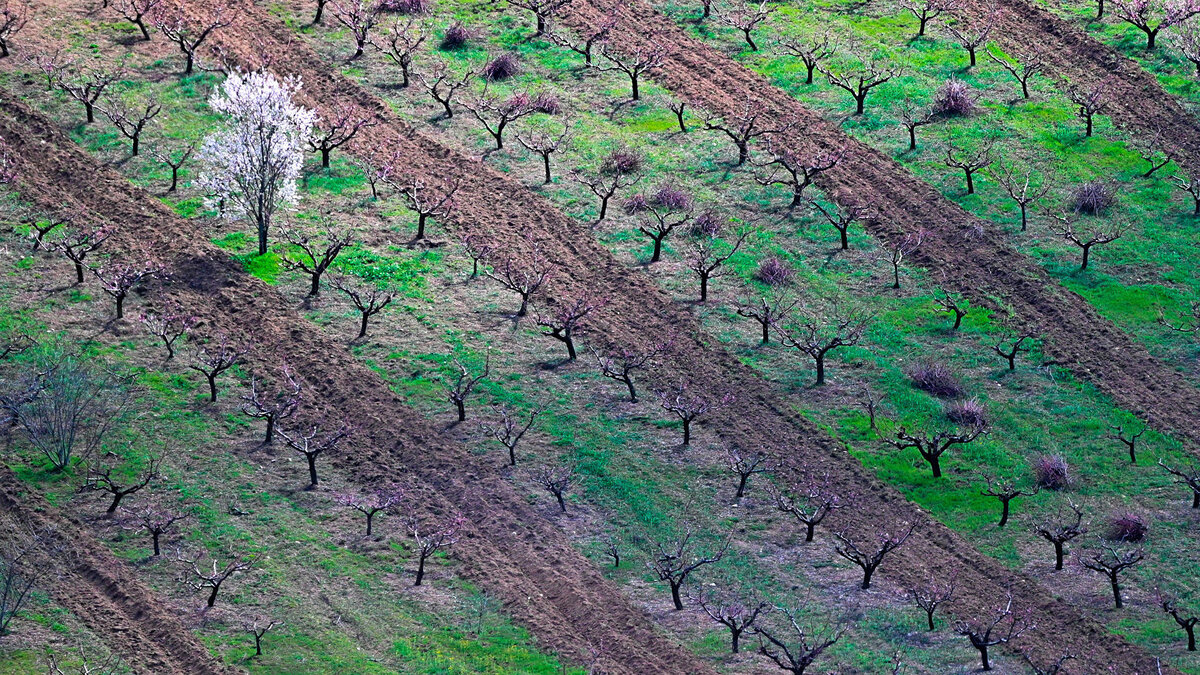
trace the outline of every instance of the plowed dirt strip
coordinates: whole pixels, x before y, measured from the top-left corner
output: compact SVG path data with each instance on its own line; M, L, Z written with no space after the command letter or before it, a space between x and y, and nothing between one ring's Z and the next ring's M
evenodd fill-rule
M695 338L679 340L669 376L700 382L722 382L738 393L737 409L714 417L710 426L725 438L751 446L789 448L788 462L830 471L840 483L839 490L860 495L853 508L839 511L840 525L862 536L872 536L879 522L918 522L920 532L880 569L882 574L900 582L918 582L930 567L958 573L960 596L951 609L965 618L993 607L1010 587L1019 605L1032 608L1040 630L1021 639L1021 645L1050 660L1067 648L1081 657L1072 673L1104 672L1113 663L1122 672L1152 675L1155 661L1143 650L1109 633L1103 626L1058 602L1034 581L1005 569L872 476L835 441L788 408L786 398L721 349ZM562 296L584 288L609 300L597 331L619 340L648 341L669 334L696 335L697 326L692 316L678 307L645 275L625 267L551 204L514 181L444 147L398 120L381 101L334 71L312 51L300 44L281 22L258 9L244 5L240 21L215 37L227 51L252 68L264 52L272 55L272 71L303 76L309 103L328 111L335 103L352 104L377 115L383 123L371 129L352 149L360 155L382 157L398 149L407 170L424 179L445 177L462 181L456 209L448 224L455 227L486 227L505 240L515 243L526 226L539 235L547 256L559 269L550 293ZM905 189L895 194L937 207L944 199L927 189L913 194ZM713 66L706 73L718 79L711 85L685 79L694 90L723 87L721 68ZM679 50L712 51L681 36ZM886 177L908 186L912 179L898 169L899 175ZM725 60L718 65L741 68Z
M1016 321L1026 323L1046 339L1045 352L1084 381L1090 382L1121 406L1150 418L1157 427L1200 442L1200 391L1176 371L1151 356L1145 348L1100 315L1087 300L1061 287L1033 260L1010 247L1001 229L965 211L888 157L856 141L781 90L724 55L683 33L674 23L639 0L621 2L614 44L627 45L656 38L668 49L667 63L654 79L678 95L693 100L719 114L731 114L750 97L767 105L777 118L795 118L801 122L785 138L796 149L848 149L846 158L817 181L839 202L872 204L883 216L867 225L873 234L887 241L924 227L930 234L913 258L980 306L995 307L1001 303L1012 309ZM574 2L563 22L574 27L600 21L605 3L592 2Z
M505 610L538 636L540 645L584 661L589 647L602 651L612 673L711 673L709 666L671 642L581 555L553 525L534 511L494 468L479 467L478 460L434 430L392 394L385 382L351 357L343 345L320 338L318 329L301 318L272 289L247 275L223 253L197 235L195 225L175 216L161 203L82 152L51 123L5 91L0 94L0 134L21 159L21 195L48 208L73 208L114 224L118 237L112 250L125 250L135 242L165 257L176 280L165 290L202 319L207 329L239 337L255 349L249 359L255 370L271 376L286 361L306 383L305 404L324 411L332 419L352 420L357 429L348 449L332 458L338 469L363 486L410 476L429 493L417 502L431 511L463 514L471 522L452 554L464 562L464 574L505 601ZM137 585L122 589L123 577L103 578L113 596L137 595Z
M39 583L59 605L68 610L141 675L223 675L239 672L217 661L176 618L164 611L164 603L138 581L133 572L85 529L69 517L59 512L31 491L7 468L0 468L0 529L7 533L52 529L67 544L63 551L40 551L35 562L48 568Z

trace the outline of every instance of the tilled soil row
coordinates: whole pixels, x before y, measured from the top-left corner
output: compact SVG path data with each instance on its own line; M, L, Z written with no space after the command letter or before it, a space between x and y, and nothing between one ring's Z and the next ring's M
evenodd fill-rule
M479 460L432 427L391 392L386 383L297 314L280 295L247 274L225 254L198 236L194 226L78 149L52 123L6 92L0 92L0 134L20 159L22 196L46 208L67 208L113 224L117 232L110 252L145 247L167 262L174 278L163 290L202 320L204 331L226 334L252 348L248 363L265 377L275 376L286 362L304 382L305 410L321 411L327 419L352 421L357 430L346 448L331 460L361 486L410 479L422 490L417 507L431 515L460 513L470 520L451 554L463 562L465 574L504 600L506 610L538 636L541 645L583 662L590 647L599 651L614 673L707 673L711 668L669 640L581 555L560 531L533 509L496 468L479 466ZM96 633L113 637L112 647L132 657L136 642L123 636L124 631L167 634L179 627L155 612L143 611L135 627L109 623L105 613L83 611L80 615ZM126 576L100 577L113 597L141 600L136 583ZM219 672L210 666L159 672ZM181 665L191 653L185 650L172 656ZM179 637L178 644L189 645L191 638ZM174 644L164 639L160 651Z
M798 125L782 137L789 147L809 151L846 151L845 159L819 177L817 184L841 204L871 205L880 215L866 224L872 234L888 242L923 228L928 234L912 260L944 279L947 287L968 296L974 305L1011 310L1014 323L1022 324L1045 339L1044 353L1082 380L1092 383L1121 406L1150 419L1155 426L1200 442L1200 390L1097 312L1087 300L1057 284L1035 261L1011 247L1004 232L996 225L972 215L888 157L855 140L786 93L723 54L686 35L672 21L638 0L620 2L613 43L627 47L655 39L667 49L666 62L653 78L680 97L698 103L717 114L734 115L749 97L766 105L776 120L795 119ZM574 29L601 21L610 3L593 0L573 3L561 20Z
M272 54L272 71L303 76L308 103L326 112L335 104L353 106L380 119L350 150L361 156L380 159L397 150L407 172L417 178L461 181L456 207L446 226L474 230L484 227L503 242L518 243L526 230L536 233L544 253L557 269L548 294L561 299L586 290L608 301L595 332L613 340L643 343L671 334L680 335L666 378L723 384L738 395L737 406L713 416L706 425L728 441L750 446L785 449L784 457L791 467L830 471L843 494L858 494L853 507L839 511L837 526L861 537L873 536L880 523L916 522L919 532L883 566L881 573L901 584L918 583L930 568L958 574L960 592L951 610L965 619L991 610L1010 588L1019 606L1030 608L1040 628L1018 642L1043 658L1054 659L1066 648L1081 656L1074 672L1100 672L1113 663L1123 672L1153 674L1155 661L1141 649L1109 633L1102 625L1059 602L1030 578L1012 573L907 501L898 492L874 478L833 439L790 409L787 398L718 346L704 344L693 316L679 307L645 275L629 269L547 201L511 179L445 147L397 119L382 101L333 71L310 49L294 43L284 24L255 8L245 5L239 21L216 37L224 50L249 68L259 64L261 53ZM874 177L902 183L893 194L897 203L915 200L910 208L937 207L946 200L928 190L916 192L901 169L895 176L873 171ZM705 73L717 79L709 84L672 74L698 98L705 86L718 93L731 76L721 69L735 64L715 60ZM712 52L681 36L671 64L677 64L686 50ZM410 467L427 477L417 462L438 462L431 454L407 458ZM778 94L770 86L760 82L764 95ZM855 162L863 162L863 151L856 150ZM725 99L723 106L736 104L736 99Z
M49 548L36 551L35 563L45 568L37 586L48 592L59 605L68 610L102 639L109 648L123 656L129 666L146 675L226 675L239 671L221 664L176 618L165 611L163 602L137 579L136 575L74 519L53 508L26 486L7 468L0 468L0 530L10 535L22 532L39 533Z

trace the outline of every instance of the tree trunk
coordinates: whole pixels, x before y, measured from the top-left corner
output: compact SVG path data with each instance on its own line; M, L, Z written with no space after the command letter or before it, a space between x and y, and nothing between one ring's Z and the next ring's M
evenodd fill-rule
M1188 636L1188 651L1197 651L1195 635L1195 628L1194 624L1184 625L1184 628Z
M128 493L127 491L118 491L113 493L113 498L105 513L109 515L114 513L122 500Z
M805 542L812 542L814 538L816 522L806 522L806 529Z
M679 611L684 609L680 593L680 589L683 581L682 578L679 582L669 581L675 610Z
M709 280L708 276L702 274L700 277L700 302L702 303L706 302L707 298L708 290L708 284Z
M919 17L919 27L917 37L922 37L925 35L928 18L927 16Z
M86 123L92 123L95 121L94 112L94 106L92 102L88 101L84 101L85 108L86 114Z
M765 320L761 321L762 335L761 344L769 344L769 332L770 322Z
M749 478L749 474L741 474L739 482L735 496L735 501L741 499L744 495L745 489Z
M311 275L311 282L309 294L310 297L319 296L319 283L321 275L320 271Z
M373 518L376 512L370 511L365 514L366 516L366 536L371 536L373 529Z
M119 319L123 318L123 304L126 296L123 292L115 297L116 301L116 318Z
M928 627L928 631L935 631L934 615L934 611L930 610L931 611L927 611Z
M323 147L320 150L321 154L322 168L330 168L330 162L331 148ZM361 54L361 47L358 53Z
M690 445L690 438L691 432L690 428L691 420L689 419L683 419L683 432L684 432L682 444L686 446Z
M983 670L987 671L991 670L988 652L988 645L976 646L976 647L979 652L981 657L982 667Z
M577 357L576 349L572 338L568 332L564 340L567 348L570 361L575 361Z
M1123 604L1121 596L1117 577L1115 573L1110 573L1110 581L1115 604L1116 609L1122 608Z
M524 293L523 292L522 296L522 301L520 306L516 315L518 317L523 317L527 315L529 295Z
M638 402L635 388L631 377L625 375L624 381L627 387L630 397L630 402L634 403ZM1196 493L1197 500L1200 500L1200 493Z
M611 197L611 195L601 196L601 203L600 210L597 222L605 221L609 201ZM1198 205L1200 205L1200 201L1197 201Z
M262 656L261 641L262 635L257 633L254 634L255 640L255 656Z
M1028 223L1027 220L1027 204L1023 202L1019 204L1021 213L1021 231L1026 231Z
M360 325L360 330L356 338L356 339L360 339L366 336L369 316L366 312L362 312L361 320Z
M139 156L140 142L140 133L133 136L132 140L132 144L131 155L135 157Z
M189 75L193 73L194 65L194 53L191 51L186 51L186 63L184 75Z
M916 139L916 127L911 125L908 129L909 137L909 150L916 150L917 146Z
M810 85L814 83L814 72L816 64L815 61L810 63L806 63L807 75L805 83Z
M544 181L544 185L552 184L551 164L550 153L543 154L545 174Z
M875 570L874 566L864 568L864 578L861 587L864 590L869 590L872 576Z
M662 235L658 237L652 237L654 245L652 256L650 261L651 263L658 262L661 256L662 241L665 235Z
M640 100L639 79L636 75L631 75L632 100L636 101Z
M84 266L79 262L75 262L76 279L76 283L81 285L84 281Z
M536 16L536 32L534 37L540 36L544 34L546 29L546 21L544 15L537 13Z
M318 479L315 461L316 463L317 453L306 453L306 457L310 476L310 483L309 488L315 488L318 484Z
M974 194L973 172L969 170L965 170L966 178L967 194Z
M969 56L969 67L974 67L977 65L976 60L976 50L973 48L968 48Z
M739 629L731 628L731 654L738 654L740 651L740 638L744 629Z
M1083 253L1081 265L1080 269L1085 271L1088 267L1090 255L1090 246L1084 246L1083 249Z
M565 513L567 511L563 495L560 491L559 493L555 493L555 496L562 512Z
M999 522L997 527L1004 527L1007 523L1010 513L1010 504L1008 499L1002 499L1002 514Z
M458 422L463 422L466 420L465 407L464 401L460 400L455 401L458 418Z
M160 556L160 537L161 533L156 531L152 531L153 556Z
M737 166L743 166L748 159L749 151L748 146L748 142L744 140L736 141L735 142L737 146L739 155Z
M178 167L172 167L172 171L171 184L167 191L169 193L177 191L178 177Z
M418 229L415 240L420 240L425 238L425 232L428 215L427 213L420 213L418 220Z
M1063 568L1064 553L1063 548L1063 542L1059 541L1054 542L1056 561L1055 570L1062 570Z
M206 377L208 381L210 392L209 402L217 402L216 372L215 371L210 375L206 373Z
M423 551L419 554L418 568L414 583L414 586L420 586L422 583L425 571L425 564L427 556Z
M933 477L938 478L942 477L942 472L940 466L940 456L935 455L927 458L931 468Z
M1194 491L1193 497L1192 508L1200 508L1200 491Z
M856 104L856 108L855 115L862 115L864 112L866 92L855 95Z
M207 607L213 607L218 594L219 588L219 584L213 586L210 594L207 599Z
M271 444L273 440L275 425L275 419L273 415L266 416L267 423L264 442L265 446Z
M821 385L825 383L824 354L821 354L815 357L816 371L816 384Z

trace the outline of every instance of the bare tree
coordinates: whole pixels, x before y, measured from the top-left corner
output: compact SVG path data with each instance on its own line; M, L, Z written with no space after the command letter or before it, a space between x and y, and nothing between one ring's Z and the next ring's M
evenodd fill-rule
M698 387L692 383L682 381L673 387L656 392L661 407L679 419L683 427L683 436L682 445L686 446L690 444L692 423L706 414L731 406L736 398L730 393L721 394L711 391L697 391Z
M394 299L395 293L382 288L372 282L358 283L351 277L343 275L336 275L330 279L330 285L344 293L355 307L360 314L359 330L354 340L366 338L368 323L371 317L383 311Z
M154 149L154 157L171 169L171 183L166 192L171 193L177 190L180 170L193 155L197 147L197 143L193 142L182 146L169 149Z
M768 5L766 0L756 4L753 0L742 0L739 4L726 11L718 13L717 17L719 21L737 30L742 33L747 44L751 51L758 51L758 47L753 38L753 31L776 11L777 7Z
M671 233L691 220L693 205L691 196L682 190L665 185L659 187L651 194L638 194L625 201L624 208L627 214L638 216L638 229L652 240L654 248L649 263L658 262L661 258L662 244Z
M1055 570L1063 570L1064 548L1065 544L1078 537L1087 533L1088 528L1082 524L1083 513L1081 509L1072 502L1068 502L1069 507L1075 516L1073 522L1069 517L1064 519L1061 511L1053 517L1046 518L1034 525L1034 533L1051 543L1054 547L1056 560Z
M946 166L962 170L965 174L966 188L966 194L974 194L975 190L974 181L974 174L979 171L993 164L992 147L990 143L974 151L960 151L951 139L945 146L945 157L943 161Z
M1008 643L1024 633L1035 628L1029 611L1018 613L1012 609L1013 599L1011 591L1007 595L1005 601L987 617L960 621L956 629L959 634L967 637L973 647L979 652L983 670L992 670L989 658L989 648Z
M887 394L879 394L875 392L868 386L864 386L857 395L856 399L868 416L870 430L878 432L877 420L883 401L887 399Z
M96 654L92 648L86 646L81 642L76 645L76 654L71 658L78 663L68 671L64 669L65 662L60 662L59 655L48 650L44 657L47 675L128 675L133 672L119 655L111 652L106 654Z
M855 543L845 531L835 533L836 540L835 551L838 555L857 565L862 569L864 576L861 589L869 589L872 576L888 554L904 544L915 529L915 524L900 523L891 528L883 527L877 531L874 540L869 543Z
M74 61L74 57L70 52L68 46L64 44L56 44L45 48L36 49L27 54L25 59L28 64L45 78L47 91L51 91L54 87L55 81L59 74L66 66Z
M153 17L153 23L166 38L177 45L185 57L185 75L192 75L200 46L216 31L233 24L234 17L230 7L220 2L215 2L201 6L200 16L196 16L195 7L175 0L171 0L171 4L163 6Z
M775 289L769 294L762 294L755 297L742 298L735 310L739 316L755 319L760 325L762 333L761 344L769 344L770 329L779 327L787 318L798 303L800 298L791 298L784 289Z
M698 276L700 284L699 303L707 302L710 281L726 274L728 269L722 269L725 263L738 252L752 230L746 228L738 236L731 245L724 245L715 237L703 237L694 242L692 251L687 260L687 267Z
M1145 50L1155 50L1157 36L1162 29L1187 22L1192 17L1200 13L1200 3L1195 0L1114 0L1116 17L1136 27L1146 35L1147 40Z
M335 20L347 29L350 33L355 45L355 51L349 59L353 60L362 56L366 46L369 42L370 34L376 23L382 9L377 0L333 0L332 7Z
M516 449L522 438L534 424L539 416L545 411L545 407L536 407L532 409L525 415L517 415L507 407L499 406L493 406L499 415L499 419L495 421L484 421L479 424L481 430L499 442L507 449L510 466L517 466Z
M965 445L971 443L987 432L986 427L977 425L967 431L955 430L941 430L930 432L910 433L903 425L896 431L896 439L885 439L885 441L899 450L915 448L923 459L930 465L933 477L939 479L942 475L940 461L943 454L955 445Z
M806 77L805 84L811 85L814 81L814 74L820 62L837 52L837 44L836 37L830 29L826 29L822 34L806 38L781 42L780 46L786 54L801 60L806 69Z
M418 18L414 16L406 19L400 18L395 19L385 34L380 38L370 39L372 44L400 68L402 78L400 86L405 89L411 85L413 66L413 60L429 36L428 32L418 23Z
M242 629L254 637L255 656L262 656L262 639L269 632L277 628L284 626L284 622L271 618L258 615L242 620Z
M938 608L953 599L956 588L957 579L952 571L947 580L943 581L931 571L923 583L909 586L906 590L907 594L918 607L927 615L928 631L935 631L934 617Z
M577 485L583 478L577 474L578 463L570 463L544 464L536 468L532 475L534 481L550 493L556 500L562 512L566 514L565 493Z
M1181 172L1173 176L1173 183L1175 187L1187 193L1191 196L1193 203L1192 216L1200 217L1200 173L1194 174L1184 174Z
M1093 134L1095 116L1107 111L1111 98L1110 90L1111 82L1107 79L1090 86L1082 86L1069 82L1063 82L1062 85L1069 100L1077 106L1077 117L1085 123L1085 137L1089 137Z
M1017 356L1022 352L1030 352L1032 348L1023 346L1026 340L1035 341L1036 337L1033 333L1024 332L1017 335L1003 339L992 346L992 350L1007 361L1009 371L1014 371Z
M653 370L659 366L658 358L671 350L674 340L669 338L663 341L642 346L632 345L614 346L601 350L595 348L591 349L597 361L602 376L624 384L628 390L631 403L637 403L638 399L633 376L635 372L642 370Z
M977 63L977 51L981 46L986 45L995 26L998 13L997 9L992 9L983 20L970 20L960 17L958 22L952 23L948 22L943 25L952 38L969 53L969 67L975 67Z
M346 247L351 245L354 240L353 233L348 230L306 231L284 227L280 232L287 243L276 246L282 263L288 270L306 273L310 279L310 289L308 294L310 298L318 296L320 292L320 279Z
M796 349L812 358L816 369L816 385L825 384L825 360L830 351L858 345L874 317L865 309L847 305L842 301L834 299L824 308L806 306L801 309L798 321L784 331L780 340L783 345Z
M202 373L208 382L210 394L209 402L217 402L217 393L216 379L224 372L228 370L238 363L246 351L245 347L231 342L227 334L221 334L216 341L197 346L194 357L194 363L189 364L189 368Z
M174 345L182 337L188 334L198 323L200 319L195 315L186 312L178 301L172 300L166 300L160 312L144 312L139 316L139 320L147 331L152 335L159 338L167 351L167 359L172 360L175 354Z
M1076 553L1076 560L1082 567L1096 572L1106 577L1110 583L1115 605L1118 610L1124 606L1120 591L1119 576L1126 570L1136 566L1144 559L1145 553L1143 548L1121 549L1105 544L1101 544L1099 549L1093 551L1088 555Z
M594 64L593 56L596 45L606 41L617 24L618 18L614 12L608 14L598 22L592 22L587 26L575 31L579 38L579 42L574 41L568 36L552 29L545 33L546 37L557 46L565 48L583 57L585 67L590 69Z
M393 513L405 500L405 491L399 485L393 484L383 485L364 493L352 492L335 493L334 499L338 503L352 508L365 515L366 525L365 536L372 536L374 517L380 513Z
M59 72L56 78L57 85L67 96L83 105L85 109L86 123L93 123L95 119L95 112L96 104L107 88L124 77L124 68L119 66L114 68L94 67L75 71L69 70L65 67Z
M498 246L490 237L478 232L466 232L460 236L460 241L465 251L472 261L472 271L470 275L472 279L478 277L481 264L487 264L492 258Z
M809 205L822 215L839 233L841 250L849 250L848 239L848 229L852 225L875 217L874 213L869 207L859 204L846 204L827 208L814 199L808 199Z
M909 143L908 150L913 151L917 149L917 140L916 133L918 128L931 124L937 121L930 106L916 101L907 96L894 105L900 123L907 131Z
M364 114L356 112L350 105L336 104L332 114L326 117L319 117L312 133L307 140L310 151L320 154L322 167L329 168L332 151L345 145L354 139L362 130L376 126L378 121L374 114Z
M243 401L242 412L252 418L266 420L266 428L263 445L271 444L274 440L275 431L278 423L291 417L295 414L301 400L301 385L299 380L294 377L290 368L285 365L281 370L283 378L279 385L270 391L263 389L257 377L251 377L251 391L241 397Z
M352 433L352 429L347 423L343 423L335 428L331 427L325 422L318 422L308 427L289 430L280 429L280 434L291 449L300 454L307 460L310 482L306 489L312 490L318 486L318 474L316 468L316 460L324 453L336 451L340 443Z
M1149 429L1149 425L1143 422L1140 431L1134 432L1133 428L1126 430L1125 425L1110 425L1108 426L1114 432L1107 437L1120 442L1126 447L1130 457L1131 464L1137 465L1136 448L1137 442Z
M727 136L735 146L738 152L737 166L743 166L749 158L749 144L757 139L785 133L796 126L796 120L789 118L777 119L762 101L748 96L731 112L722 116L707 116L703 121L704 129L719 132Z
M986 478L987 486L980 495L998 498L1001 504L1002 512L997 527L1005 527L1009 519L1010 513L1010 503L1016 498L1036 495L1040 490L1040 485L1036 485L1031 489L1018 488L1016 478Z
M34 552L38 537L35 533L16 541L0 545L0 636L9 635L12 619L25 607L33 588L47 571L47 566L38 563L34 558Z
M623 73L630 79L632 100L636 101L640 100L640 78L644 75L657 71L666 61L666 47L655 40L625 48L620 54L606 42L601 44L601 55L609 65L596 67L600 72L619 71Z
M1035 76L1046 72L1047 66L1041 48L1035 45L1031 47L1026 55L1017 55L1014 59L1004 54L999 55L990 51L986 52L989 58L1005 70L1020 84L1022 96L1026 100L1030 99L1029 81Z
M1141 174L1143 178L1150 178L1158 171L1170 163L1175 159L1175 153L1167 144L1162 128L1157 128L1153 136L1148 137L1138 136L1131 140L1131 144L1141 157L1147 164L1147 170Z
M437 184L432 185L412 174L403 178L384 178L386 182L404 199L408 207L418 215L417 232L413 241L419 241L425 238L425 231L429 218L447 218L456 207L455 196L463 184L460 179L445 178Z
M856 105L855 115L863 115L865 108L865 101L872 90L886 83L902 74L903 67L886 65L874 60L861 60L861 67L836 70L828 66L817 65L817 69L825 75L829 84L846 91L853 97Z
M10 56L10 46L12 38L24 28L32 12L29 0L3 0L3 4L0 8L0 58Z
M552 107L546 107L547 99L542 95L532 95L526 92L518 92L504 99L492 92L486 84L477 96L461 103L475 119L482 124L495 143L495 147L488 152L503 150L504 146L504 133L510 124L537 113L553 111Z
M1179 607L1177 599L1164 594L1160 589L1156 593L1156 600L1163 612L1171 617L1186 633L1188 641L1188 651L1197 651L1196 640L1196 628L1200 621L1200 617Z
M756 622L761 615L770 612L772 607L770 603L757 598L746 600L726 595L706 594L702 588L689 596L701 610L715 622L724 626L729 630L731 638L731 653L736 654L740 653L740 642L743 635L748 629L753 635Z
M457 92L467 86L474 77L474 72L468 71L460 76L451 72L447 63L439 58L428 73L417 72L416 77L434 100L443 107L442 119L452 119L454 115L452 104Z
M575 361L577 356L574 338L585 329L589 317L606 303L601 300L596 300L586 293L556 303L544 314L535 308L536 324L544 329L543 334L562 342L567 348L569 361Z
M210 559L210 564L201 564L206 554L203 550L193 558L187 558L182 555L178 556L177 561L183 568L184 584L195 592L208 591L206 604L209 608L213 607L221 587L233 575L249 571L253 568L250 560L243 558L235 558L222 565L215 556Z
M1061 654L1055 661L1044 666L1034 662L1029 650L1022 650L1021 654L1034 673L1034 675L1063 675L1065 671L1063 669L1066 662L1077 658L1075 655L1068 651Z
M118 97L109 105L101 107L101 111L111 122L120 134L131 141L131 156L138 156L140 151L140 139L147 125L151 123L162 111L162 107L154 97L134 105Z
M161 556L161 542L164 535L168 534L175 525L188 517L187 513L164 506L157 502L152 501L136 508L133 514L122 520L123 529L144 531L151 537L153 556Z
M913 39L925 36L927 27L929 21L936 19L945 13L952 12L958 8L958 0L902 0L901 6L914 16L919 22L917 32Z
M951 332L957 331L961 327L962 319L969 314L969 307L962 298L951 293L943 288L939 289L940 296L935 296L934 302L940 311L953 315L954 321L950 329Z
M490 352L485 357L482 371L476 375L472 374L464 364L457 358L453 358L453 364L458 370L453 379L446 378L443 383L447 398L455 405L459 422L466 421L465 400L474 390L477 385L490 374Z
M135 472L124 471L115 463L107 464L95 459L89 463L86 479L78 491L98 491L107 493L111 498L105 513L110 516L115 512L124 498L137 493L146 488L161 476L162 455L152 455L145 458Z
M544 165L544 185L552 184L553 180L552 175L551 159L552 155L568 151L573 141L573 135L570 122L565 121L561 132L557 134L542 130L532 130L524 134L517 134L517 142L527 150L541 157Z
M131 290L140 283L153 279L162 279L166 277L165 266L160 262L152 260L145 260L140 264L134 264L115 262L107 262L98 267L89 268L100 283L102 290L114 299L116 306L116 319L123 319L123 308L124 302ZM145 257L144 253L139 257Z
M1188 61L1194 66L1197 76L1200 76L1200 25L1191 21L1185 21L1177 26L1171 38L1171 45Z
M988 174L1019 207L1021 215L1021 230L1025 231L1028 226L1027 212L1029 205L1038 202L1049 193L1052 179L1043 172L1031 166L1022 166L1000 160L992 163L989 168Z
M780 630L761 626L755 627L755 632L759 637L759 653L770 659L781 669L796 675L803 675L810 666L817 661L824 652L838 641L848 631L848 626L842 624L823 631L815 626L805 627L801 625L799 615L801 611L777 606L776 610L787 618L789 625L788 629Z
M772 154L771 160L754 165L761 168L770 169L770 173L764 176L756 176L756 181L765 186L776 185L786 186L790 190L792 198L789 208L795 208L805 201L804 191L820 174L833 168L844 158L847 152L845 148L837 152L829 151L801 154L785 149L775 149L769 140L767 145Z
M658 541L656 545L658 551L657 555L653 555L647 565L654 573L659 581L666 582L670 588L675 610L680 611L684 609L681 593L681 589L691 574L700 568L719 562L729 549L732 537L726 537L723 542L710 552L699 551L693 541L693 529L691 525L687 525L682 535L672 540Z
M1097 225L1086 232L1081 232L1076 229L1076 224L1079 219L1078 215L1073 213L1056 213L1052 215L1053 221L1050 225L1050 230L1067 241L1079 247L1082 252L1080 270L1086 270L1089 264L1091 251L1093 247L1106 245L1121 238L1125 233L1124 225L1119 223L1107 228Z
M768 455L760 450L752 455L744 452L735 445L726 449L725 458L725 465L727 469L738 477L738 484L735 496L735 502L743 497L750 478L755 474L766 473L772 469L767 463Z
M151 38L146 21L147 16L151 16L156 9L164 0L118 0L114 3L116 8L124 18L138 27L141 32L143 41L149 41Z
M1182 466L1178 468L1171 468L1160 458L1157 464L1172 476L1175 483L1186 486L1192 491L1192 508L1200 509L1200 465Z
M530 255L523 258L509 256L498 262L483 274L507 289L518 294L522 302L514 316L523 318L527 313L530 300L542 287L551 276L551 268L541 255L540 249L534 246Z
M76 284L82 284L84 280L84 273L88 257L99 248L114 232L113 228L106 226L99 227L81 227L69 229L65 235L50 242L50 246L61 253L65 257L74 264L76 275Z
M563 8L570 4L574 0L504 0L507 4L513 7L526 10L533 13L536 19L536 31L533 37L540 37L547 32L548 21Z
M435 552L448 548L457 542L459 534L466 522L465 517L457 516L442 523L438 523L428 526L420 521L415 513L408 517L406 525L417 546L418 565L413 586L420 586L424 580L426 562Z
M641 177L635 173L628 173L620 171L606 172L601 172L594 174L587 173L580 169L575 169L568 175L571 180L578 183L600 199L599 214L596 223L603 222L606 218L609 202L618 192L626 188L631 187L640 181Z
M792 517L805 528L805 542L813 542L816 528L835 510L844 507L846 501L835 488L828 473L820 474L810 471L806 471L787 486L769 485L768 489L778 510Z
M22 224L27 225L30 230L28 235L31 241L31 251L37 251L51 248L52 244L48 243L47 238L50 233L76 220L73 216L61 216L36 213L30 217L23 219Z

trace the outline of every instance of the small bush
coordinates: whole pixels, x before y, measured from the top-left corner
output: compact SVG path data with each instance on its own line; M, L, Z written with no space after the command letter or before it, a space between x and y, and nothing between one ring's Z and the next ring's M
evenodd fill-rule
M383 0L379 7L384 11L393 12L404 15L422 15L429 14L432 10L432 0Z
M1134 542L1142 540L1148 532L1148 524L1141 516L1131 513L1114 514L1109 518L1106 538L1112 541Z
M518 60L516 56L510 53L504 53L487 63L484 67L481 74L488 82L495 82L508 79L518 74L520 69Z
M779 286L788 283L794 275L794 271L787 262L776 256L771 256L761 261L755 276L759 281L770 286Z
M685 211L691 208L692 204L692 199L689 193L680 189L668 186L661 186L654 193L653 200L656 205L675 211Z
M955 398L964 394L964 388L958 377L957 373L948 365L942 362L929 360L920 362L910 369L909 376L914 386L933 395L944 398Z
M721 234L723 227L722 219L711 211L704 211L694 218L690 231L693 236L702 237L715 237Z
M540 93L534 98L532 103L535 110L544 114L555 115L563 111L560 101L554 95L546 93Z
M977 95L968 84L956 78L951 78L940 87L936 92L932 106L933 114L943 117L960 117L969 116L977 112Z
M948 419L964 426L983 427L988 425L988 418L985 405L975 398L964 401L952 403L945 408L945 413Z
M610 153L605 159L601 167L602 172L608 174L613 174L617 173L626 174L635 173L641 169L643 161L641 155L635 151L625 148L618 148Z
M447 28L439 47L444 50L456 50L465 47L472 37L470 30L460 22L456 22Z
M1066 489L1071 483L1069 467L1063 457L1058 455L1044 455L1037 458L1034 463L1033 468L1037 484L1047 489L1056 490Z
M1078 213L1093 215L1102 214L1115 204L1116 200L1115 191L1109 183L1099 180L1087 182L1077 187L1071 196L1073 209Z

